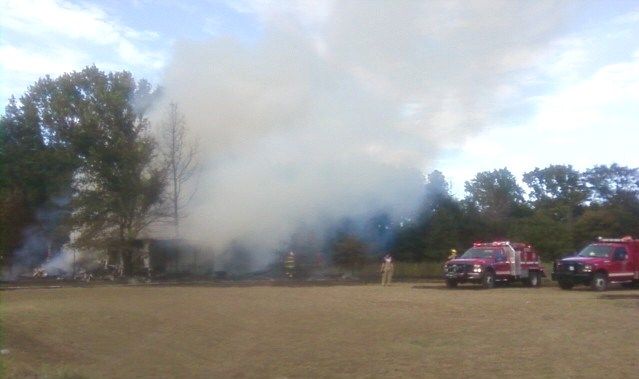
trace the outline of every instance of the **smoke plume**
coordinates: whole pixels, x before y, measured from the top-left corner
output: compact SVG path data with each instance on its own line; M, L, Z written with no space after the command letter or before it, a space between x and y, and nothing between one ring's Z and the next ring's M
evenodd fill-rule
M363 219L383 210L395 218L410 216L422 199L424 173L445 147L457 144L489 125L498 113L507 111L502 104L516 102L517 96L544 50L561 25L563 9L551 2L483 2L323 1L285 2L274 7L262 7L260 2L236 2L236 9L259 21L261 28L252 36L242 39L222 35L205 42L177 41L164 81L166 100L177 102L200 146L202 174L182 228L186 237L202 240L221 250L234 241L242 241L255 249L268 250L278 246L301 224L319 230L345 217Z

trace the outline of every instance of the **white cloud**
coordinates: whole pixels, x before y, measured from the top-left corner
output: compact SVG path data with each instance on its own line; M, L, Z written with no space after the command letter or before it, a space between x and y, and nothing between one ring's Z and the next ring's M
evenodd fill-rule
M6 44L0 45L0 72L4 73L0 86L0 99L4 101L12 95L19 97L26 88L27 85L33 82L38 78L47 74L54 76L71 71L82 66L82 62L89 61L90 58L85 54L79 51L62 47L40 50L27 49Z
M63 72L82 69L86 65L99 64L101 68L111 68L133 70L137 68L143 71L160 69L164 64L165 52L148 49L148 43L159 39L159 34L153 31L136 30L120 23L98 6L83 2L77 3L61 0L34 0L28 1L0 0L2 37L2 46L4 58L1 65L4 76L11 78L2 85L1 100L5 100L9 95L22 93L30 83L45 75L57 75Z
M557 93L545 97L541 99L538 113L533 122L537 130L541 132L554 131L575 132L589 127L598 126L603 127L612 122L636 121L637 113L639 109L639 59L636 55L632 61L607 65L601 68L591 77L564 89Z
M78 63L87 59L86 55L72 49L65 49L63 48L44 52L21 48L4 44L0 46L0 66L4 72L20 72L31 75L44 73L59 74L76 68Z
M212 36L218 36L223 30L223 22L219 16L213 15L214 16L209 16L205 18L204 23L202 27L203 32Z
M478 172L507 167L518 177L536 167L546 167L552 164L570 164L581 171L598 164L617 164L639 168L639 155L633 153L639 133L639 54L634 54L632 60L602 66L591 75L559 88L556 92L534 99L536 111L531 119L513 127L496 127L465 141L455 156L440 161L438 166L453 183L453 191L458 196L463 196L463 183L473 178Z
M121 59L129 65L136 66L146 66L151 67L154 69L159 69L164 66L165 61L164 54L158 52L142 50L128 40L121 40L118 45L117 49L116 49Z
M550 47L547 57L538 64L543 75L549 76L555 85L572 82L580 79L580 75L582 70L589 60L589 53L586 41L582 38L572 37L563 38L553 42Z
M61 0L37 0L25 1L5 0L3 5L3 16L0 20L1 25L5 28L23 34L28 34L36 36L43 36L51 33L60 36L72 39L85 40L102 45L117 44L125 39L142 40L154 39L158 37L156 33L145 31L136 31L120 24L111 19L101 8L88 4L81 5Z
M229 6L238 12L252 14L262 21L271 24L287 24L285 20L292 17L308 29L316 29L327 20L331 13L336 0L302 0L275 2L266 0L226 0Z
M501 103L513 105L513 99L517 99L521 108L515 108L514 116L497 119L492 128L477 136L446 145L447 153L436 166L453 181L454 193L463 197L463 183L473 178L478 172L507 167L517 176L536 167L545 167L552 164L569 164L582 171L597 164L617 164L639 168L639 155L630 153L636 149L634 145L639 136L639 47L637 36L636 11L611 19L590 19L586 29L578 25L551 41L548 48L534 64L534 69L510 81L503 90L505 97L500 99Z
M624 14L614 19L614 22L618 24L634 24L639 23L639 9L636 9L635 11Z

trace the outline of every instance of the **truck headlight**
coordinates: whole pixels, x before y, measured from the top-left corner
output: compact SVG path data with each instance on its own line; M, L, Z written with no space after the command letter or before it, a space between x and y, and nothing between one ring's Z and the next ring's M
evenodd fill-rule
M583 271L586 272L592 272L593 267L591 266L593 265L588 264L584 266Z
M477 264L473 266L473 272L478 273L480 273L482 270L482 266Z

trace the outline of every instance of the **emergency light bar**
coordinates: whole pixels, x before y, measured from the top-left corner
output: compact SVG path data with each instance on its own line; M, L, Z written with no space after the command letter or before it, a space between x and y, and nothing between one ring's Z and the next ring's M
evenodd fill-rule
M482 246L501 246L510 245L510 241L495 241L493 242L477 242L473 243L473 246L477 247Z
M598 237L598 241L603 242L631 242L634 240L633 237L629 236L625 236L621 238L610 238Z

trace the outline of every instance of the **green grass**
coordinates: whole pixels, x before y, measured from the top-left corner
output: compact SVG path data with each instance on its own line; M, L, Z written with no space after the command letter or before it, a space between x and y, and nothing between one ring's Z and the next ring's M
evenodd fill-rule
M5 345L12 353L3 357L7 378L227 378L240 377L293 378L354 378L366 377L485 378L500 377L545 378L634 377L639 367L636 358L639 329L635 327L639 308L639 290L615 289L602 294L582 289L564 292L545 280L543 288L531 289L516 285L486 291L467 285L451 291L440 282L401 283L386 287L375 285L323 286L247 286L227 287L205 286L116 286L8 291L2 292L2 317L5 328Z

